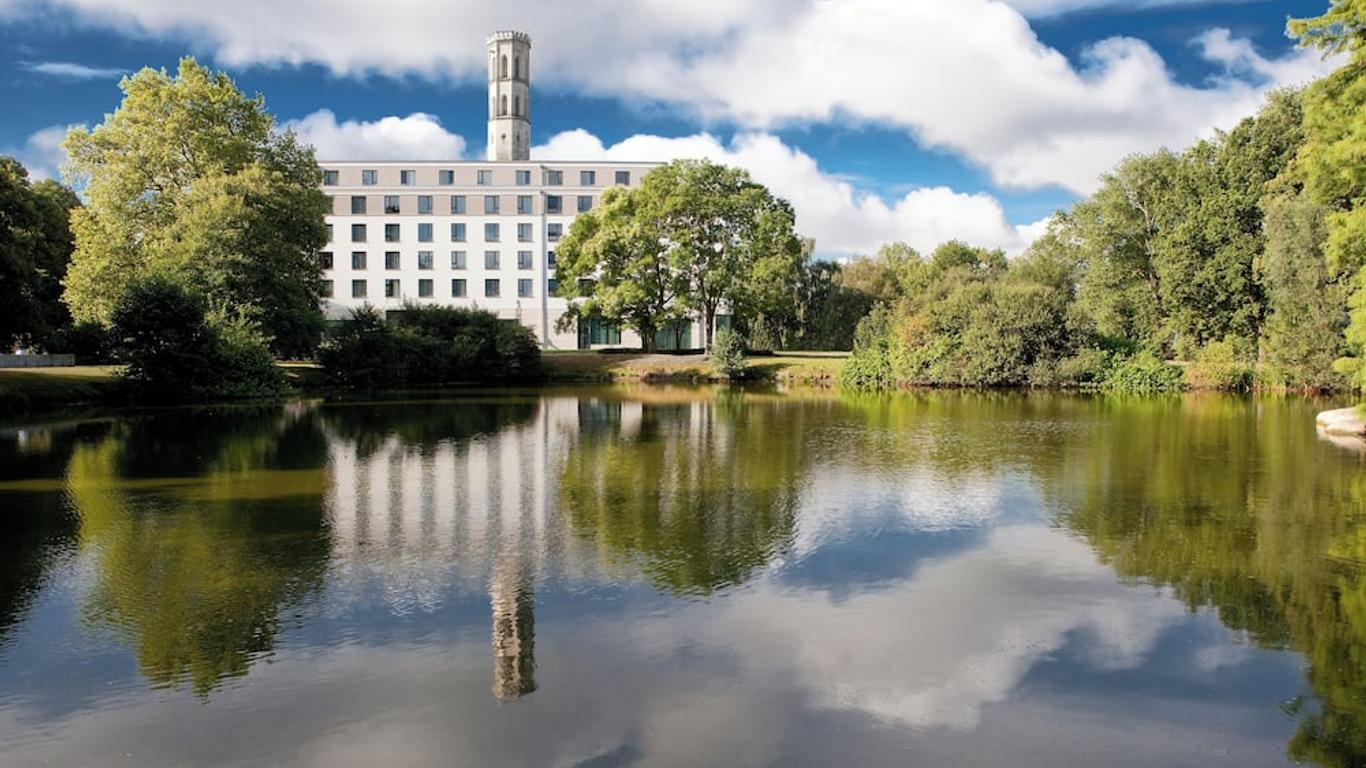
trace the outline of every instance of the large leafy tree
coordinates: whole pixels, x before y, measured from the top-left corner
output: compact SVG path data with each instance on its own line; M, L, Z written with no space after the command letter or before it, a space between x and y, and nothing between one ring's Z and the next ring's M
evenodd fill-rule
M30 183L26 169L14 158L0 157L0 308L0 349L27 346L44 349L59 345L62 331L70 326L70 316L61 300L62 280L66 273L73 246L69 222L69 210L79 207L79 201L71 190L51 180Z
M1356 286L1350 301L1351 319L1346 335L1355 357L1344 362L1346 370L1356 376L1358 383L1366 382L1366 285L1366 0L1335 0L1323 16L1290 22L1289 29L1304 45L1319 48L1326 55L1346 56L1345 65L1306 88L1304 96L1304 119L1305 141L1296 159L1296 171L1303 180L1305 194L1327 209L1327 228L1324 251L1332 269L1356 273Z
M578 217L558 249L560 292L572 301L562 324L584 316L599 316L629 325L641 335L644 348L653 350L656 331L672 321L693 317L703 320L705 344L709 347L716 314L723 306L740 316L771 310L790 298L801 275L802 245L794 233L792 208L742 171L705 161L680 160L649 172L636 189L609 189L596 209Z
M704 345L709 349L716 314L724 304L734 315L743 317L765 309L789 297L801 265L801 244L794 232L794 213L789 203L772 195L764 186L752 180L746 171L706 161L680 160L651 172L654 184L642 185L642 192L658 196L656 203L663 217L660 223L663 235L673 246L669 252L675 269L685 282L683 301L703 322Z
M659 195L652 189L659 179L648 173L638 190L607 189L597 207L577 217L558 249L557 275L560 294L570 299L569 310L559 319L562 327L584 318L598 317L625 324L639 333L644 350L654 351L657 330L683 313L682 297L686 286L670 255L671 245L664 238L660 228Z
M66 282L65 299L76 319L106 322L125 289L150 273L171 274L204 293L211 303L246 311L260 324L278 355L307 355L316 344L322 321L318 300L320 269L316 254L327 239L323 220L329 201L319 188L321 176L310 147L301 146L290 132L279 132L261 97L247 97L225 73L211 71L186 57L174 77L163 70L145 69L121 81L125 100L93 130L73 129L65 143L72 180L83 184L89 204L71 217L77 248Z

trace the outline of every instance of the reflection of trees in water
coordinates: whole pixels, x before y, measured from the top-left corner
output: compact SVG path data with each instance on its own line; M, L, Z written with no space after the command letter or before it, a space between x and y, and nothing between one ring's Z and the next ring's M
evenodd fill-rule
M520 400L409 402L380 401L375 403L343 405L339 407L324 406L320 411L328 427L337 437L355 444L357 454L362 458L370 456L389 440L395 437L407 446L427 451L444 442L460 441L481 435L494 434L507 427L524 423L535 417L539 404L534 397Z
M496 564L490 582L490 595L492 611L492 639L494 655L493 692L497 698L516 698L536 691L534 645L534 592L531 573L525 560L514 553L508 553Z
M1312 403L1276 403L1266 409L1229 397L1191 397L1176 401L1132 401L1106 415L1103 434L1069 442L1061 459L1039 468L1069 527L1087 536L1102 557L1122 576L1168 586L1193 609L1210 606L1227 627L1245 632L1262 647L1293 649L1305 655L1313 697L1289 706L1301 725L1288 747L1290 757L1331 766L1366 765L1366 514L1366 481L1356 463L1316 442L1312 427Z
M0 525L0 645L4 642L7 631L21 619L44 582L55 561L75 546L77 521L60 492L60 480L72 453L79 444L99 440L108 432L108 422L82 422L74 425L56 425L0 432Z
M285 606L296 604L319 585L326 565L327 547L321 504L326 485L323 467L326 446L311 411L269 408L216 411L170 411L127 420L100 443L77 446L67 470L68 493L80 519L81 547L94 558L97 578L85 610L88 620L110 626L136 648L140 670L156 684L175 685L187 680L199 694L207 694L222 678L245 674L253 657L272 650Z
M791 545L806 458L800 431L792 419L795 410L775 404L748 403L739 397L670 404L628 403L612 400L583 401L580 406L578 439L568 454L559 482L561 504L576 532L609 555L629 557L656 584L678 594L705 594L741 583Z

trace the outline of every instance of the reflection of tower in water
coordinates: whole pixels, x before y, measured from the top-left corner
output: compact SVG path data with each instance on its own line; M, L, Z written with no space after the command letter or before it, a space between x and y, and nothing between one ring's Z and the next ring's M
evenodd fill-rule
M498 561L493 570L490 587L492 611L492 640L494 659L492 691L497 698L516 698L536 691L534 647L534 592L530 575L521 556L514 551Z

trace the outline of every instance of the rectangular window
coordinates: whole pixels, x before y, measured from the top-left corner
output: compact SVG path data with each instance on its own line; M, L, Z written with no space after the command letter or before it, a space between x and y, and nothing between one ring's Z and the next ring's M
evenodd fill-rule
M547 223L546 232L547 239L552 242L556 242L560 240L563 233L563 225L560 223Z
M328 242L333 242L333 225L329 223L325 225L326 229L326 236Z
M420 214L431 214L433 211L433 198L429 195L422 195L417 197L417 212Z
M353 251L351 255L351 268L354 270L363 270L367 268L367 253L363 251Z
M548 170L546 173L546 184L549 186L561 186L563 183L563 172L556 170Z
M547 279L547 296L555 296L558 288L558 281L553 278Z
M401 295L400 282L398 279L386 279L384 282L384 294L386 298L397 298Z
M399 224L395 223L385 224L385 242L399 242L401 237L401 229Z
M453 170L439 170L439 184L449 186L454 184L454 177L455 175Z
M367 214L366 206L367 198L362 195L352 195L350 200L351 213L354 215Z
M499 197L495 195L485 195L483 207L485 214L495 214L499 212Z
M325 298L332 298L334 289L332 280L322 280L320 286L320 297Z
M581 213L586 212L591 210L593 202L593 197L589 195L581 195L577 197L577 211Z
M433 225L429 222L418 223L418 242L433 242Z
M450 212L453 214L466 214L466 199L464 195L453 195L450 199Z
M527 250L517 251L517 256L518 268L524 270L528 270L533 268L532 260L532 251Z
M333 269L333 252L321 252L319 257L320 265L320 269L327 270Z
M519 242L532 242L532 223L519 223L517 226L517 237Z
M562 198L558 195L547 195L545 200L546 210L546 214L558 214L562 212Z
M487 297L498 297L500 293L500 281L497 279L485 279L484 294Z
M499 224L495 223L486 223L484 226L484 240L487 242L498 242L500 239L500 233Z
M366 224L351 224L351 240L354 242L366 242L367 237Z
M419 279L418 284L418 293L419 297L426 297L428 298L433 296L433 281L430 279Z
M400 213L400 204L399 197L395 195L386 195L384 198L384 204L383 206L385 214L396 214Z
M596 172L591 170L584 170L580 172L580 186L596 186Z
M518 296L524 298L532 296L532 279L518 279L517 284Z
M619 170L615 172L615 183L619 185L629 186L630 182L630 172L627 170Z
M557 258L555 250L549 250L547 256L547 263L548 267L553 268L557 267Z
M450 252L450 267L454 270L465 270L467 261L466 252L462 250L454 250Z
M484 268L490 270L495 270L499 268L499 251L485 251L484 258Z
M517 214L531 214L533 205L531 195L517 195Z
M339 172L335 170L323 170L323 182L324 186L336 186L339 182Z
M363 298L367 297L367 281L363 280L353 280L351 286L351 294L353 298Z
M466 241L466 223L451 223L450 238L452 242L462 242Z
M362 186L373 186L377 185L377 170L362 170Z
M489 186L493 184L493 174L491 170L477 170L477 185L484 186Z
M401 261L400 252L394 251L387 251L385 254L385 266L386 270L397 270L401 268Z
M415 170L400 170L400 185L405 186L413 186L416 182L416 177Z
M516 184L519 186L529 186L531 183L531 170L516 170Z
M466 296L466 279L462 278L456 278L451 280L451 296L455 298L461 298Z
M434 268L434 259L432 251L418 251L417 257L418 267L419 270L430 270Z

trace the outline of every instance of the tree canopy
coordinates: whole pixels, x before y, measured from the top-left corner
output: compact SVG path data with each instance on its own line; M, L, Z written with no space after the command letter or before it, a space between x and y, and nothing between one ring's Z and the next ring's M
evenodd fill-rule
M802 247L795 234L792 207L750 178L747 172L705 161L680 160L649 172L636 189L608 189L597 208L578 217L558 249L560 293L572 302L564 324L580 317L597 316L627 324L638 332L646 349L653 349L655 333L670 322L686 318L702 320L705 346L709 347L717 313L724 307L739 318L756 314L789 300L800 273Z
M71 190L49 179L31 183L26 169L14 158L0 157L0 307L0 349L8 350L18 346L46 349L62 346L63 334L71 325L70 315L61 300L62 281L66 274L73 247L69 222L70 212L81 204Z
M164 70L144 69L120 82L125 97L119 107L94 129L74 128L63 143L69 157L67 173L83 189L89 203L71 216L77 249L66 282L65 299L76 319L106 322L123 293L137 280L154 273L169 275L204 293L214 303L246 311L260 326L278 355L310 354L321 331L319 250L326 242L324 216L329 206L311 148L299 144L291 132L279 132L261 97L245 96L225 73L212 71L185 57L174 77Z

